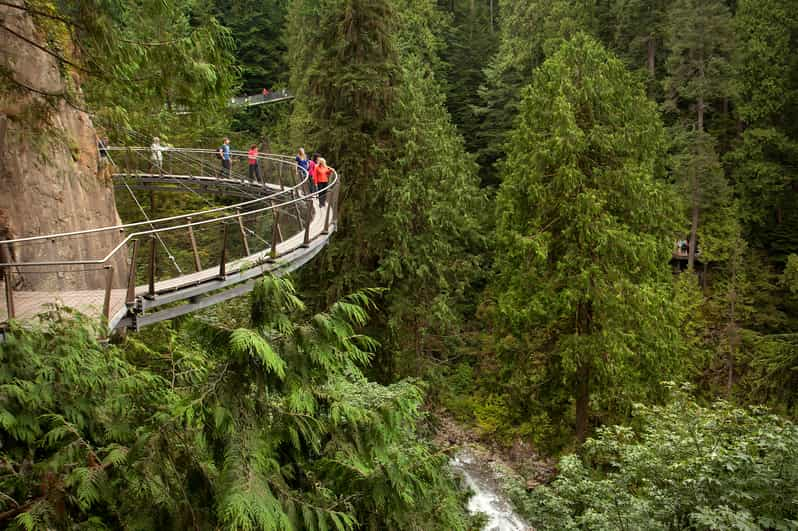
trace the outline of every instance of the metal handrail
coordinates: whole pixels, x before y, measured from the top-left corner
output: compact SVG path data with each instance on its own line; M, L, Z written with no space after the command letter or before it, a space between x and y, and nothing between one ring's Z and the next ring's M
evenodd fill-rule
M20 238L9 240L0 240L0 244L10 244L23 243L40 240L48 240L111 231L120 231L127 228L145 225L149 225L208 214L225 210L232 210L267 200L273 199L278 196L299 189L308 181L309 177L306 170L300 168L304 174L303 180L293 186L278 191L273 194L230 205L163 218L84 230ZM177 151L183 153L191 153L214 154L217 150L212 150L188 148L169 148L168 151ZM288 156L259 155L259 159L283 163L289 162ZM123 148L119 147L108 147L107 150L126 151L150 151L150 148L140 147ZM246 154L246 152L231 151L237 155ZM218 179L222 181L227 180L239 182L233 179ZM1 263L0 265L11 265Z
M65 261L31 262L20 263L16 262L0 263L0 266L27 267L78 265L99 265L107 263L117 252L133 239L152 234L159 234L190 227L196 227L213 223L236 219L240 216L246 216L288 206L305 201L311 198L318 197L319 191L278 204L274 204L255 210L251 210L241 214L237 213L222 217L201 221L131 233L123 240L105 257L101 259L89 260ZM330 182L326 190L331 191L338 183L338 174L334 171L334 180ZM153 224L158 220L152 220ZM6 243L0 240L0 244Z

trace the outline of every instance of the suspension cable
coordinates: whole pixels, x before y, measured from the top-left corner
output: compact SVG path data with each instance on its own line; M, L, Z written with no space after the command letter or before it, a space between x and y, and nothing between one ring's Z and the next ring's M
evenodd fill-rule
M134 193L128 184L126 179L123 176L123 183L133 199L142 214L149 223L151 229L155 230L155 227ZM168 248L158 232L155 232L154 234L166 252L168 257L179 274L182 276L183 273L175 258Z

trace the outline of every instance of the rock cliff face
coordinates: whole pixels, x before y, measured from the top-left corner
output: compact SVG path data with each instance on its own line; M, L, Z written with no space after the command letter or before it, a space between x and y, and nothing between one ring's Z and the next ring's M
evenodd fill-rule
M69 102L80 101L80 80L74 75L63 74L58 59L6 31L0 30L0 172L0 224L0 240L9 233L16 238L67 232L119 224L112 184L108 178L98 172L98 155L95 131L90 116ZM103 258L121 239L120 233L104 233L90 237L80 237L57 243L18 244L12 249L17 262ZM59 273L19 269L25 289L99 288L104 286L105 276L100 270L90 274L76 270L84 268L66 267ZM0 22L30 41L45 45L46 38L26 11L0 5ZM108 264L114 267L115 284L120 285L126 273L126 254L124 249ZM22 0L11 0L21 6ZM71 97L63 97L69 89Z

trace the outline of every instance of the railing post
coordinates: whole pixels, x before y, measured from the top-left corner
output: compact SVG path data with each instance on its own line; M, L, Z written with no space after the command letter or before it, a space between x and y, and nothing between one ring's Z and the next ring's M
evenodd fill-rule
M323 234L328 234L329 232L330 219L331 215L332 201L332 197L330 197L326 205L325 221L324 224ZM330 190L325 190L326 195Z
M250 250L242 218L240 209L236 209L237 211L237 218L241 236L245 252L245 256L250 256Z
M13 277L12 279L13 266L9 265L2 269L4 272L5 290L5 295L8 315L7 318L9 320L15 317L15 312L13 294ZM7 244L3 245L0 245L0 262L13 263L12 256L11 244Z
M135 301L136 266L136 261L139 243L138 239L133 240L133 246L129 270L127 286L126 303L128 305L132 305Z
M113 281L113 266L109 265L104 267L106 274L106 281L104 298L103 309L103 314L102 314L105 319L106 327L110 320L110 306L111 296Z
M304 238L302 246L307 247L310 242L310 231L313 215L313 201L311 197L306 200L307 207L307 211L304 232Z
M150 259L149 268L148 291L148 296L153 299L155 295L155 287L156 265L156 239L155 234L150 234Z
M301 230L304 230L305 226L304 224L304 220L301 214L301 211L299 207L299 202L298 200L300 196L299 193L296 189L293 189L291 194L293 203L297 218L299 221Z
M277 247L279 232L279 207L275 207L274 212L274 218L272 230L272 237L270 253L270 259L273 260L277 258Z
M195 267L196 272L201 271L201 263L199 255L195 237L192 224L191 223L191 216L187 217L188 230L191 244Z
M15 311L13 293L13 288L12 267L10 266L5 268L4 274L5 286L5 292L7 311L7 319L10 320L15 318Z
M223 279L226 277L226 260L227 250L228 228L227 223L223 221L223 229L222 246L220 259L219 270L219 277Z

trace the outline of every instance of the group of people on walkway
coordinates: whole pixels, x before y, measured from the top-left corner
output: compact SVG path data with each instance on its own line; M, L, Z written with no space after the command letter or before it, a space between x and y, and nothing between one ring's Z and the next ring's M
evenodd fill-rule
M326 194L334 168L328 166L326 160L317 152L308 158L304 149L300 147L295 158L298 172L308 175L308 182L309 192L318 194L320 206L326 206ZM216 151L216 157L221 161L221 177L226 178L231 178L233 157L232 148L230 144L230 139L225 137L221 146ZM247 152L248 174L248 180L261 180L261 176L258 157L259 153L257 144L252 144ZM162 145L158 137L154 137L150 147L151 155L151 166L158 172L162 172L163 164L163 151L169 150L168 146ZM107 139L97 140L101 159L108 154L106 152L108 143Z
M327 164L326 159L316 152L309 159L303 147L299 149L295 158L298 172L308 175L308 182L309 192L318 194L319 203L322 207L326 205L326 196L331 176L335 170ZM224 138L223 144L217 149L217 157L221 160L222 177L231 178L232 154L229 138ZM259 152L256 144L252 144L247 154L248 166L248 180L261 180L258 158Z
M314 193L318 192L319 204L322 208L326 203L326 195L330 180L332 174L335 170L327 165L325 158L321 157L319 153L314 153L312 157L308 158L304 149L300 147L295 158L297 165L297 171L302 174L307 173L310 193Z

